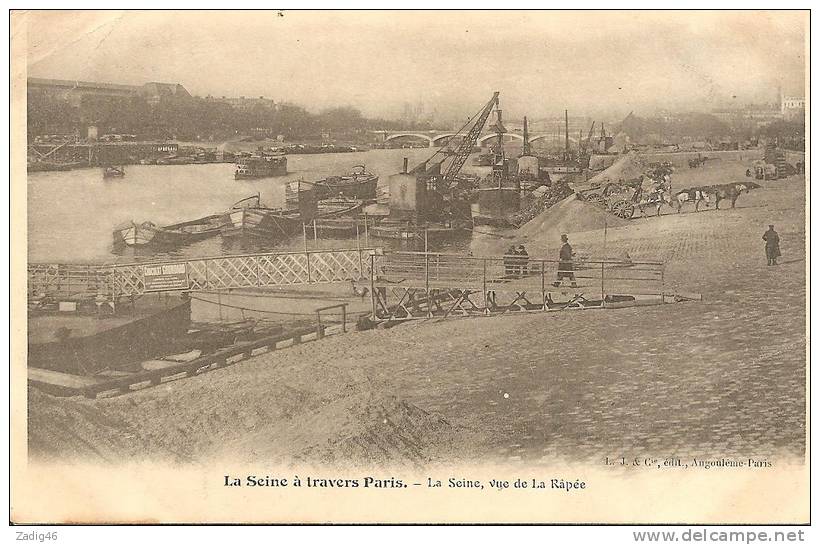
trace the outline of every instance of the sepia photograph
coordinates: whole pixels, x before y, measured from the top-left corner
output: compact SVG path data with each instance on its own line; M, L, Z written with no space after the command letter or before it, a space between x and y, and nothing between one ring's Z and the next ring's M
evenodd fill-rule
M644 11L640 10L314 10L10 10L12 297L10 521L20 524L284 523L805 524L809 522L808 366L809 10Z

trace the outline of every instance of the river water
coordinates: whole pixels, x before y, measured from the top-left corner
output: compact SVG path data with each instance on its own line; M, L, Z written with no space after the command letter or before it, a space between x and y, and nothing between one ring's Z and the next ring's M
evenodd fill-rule
M402 170L402 157L408 157L411 167L431 155L434 149L390 149L351 153L288 156L288 176L235 182L233 164L174 165L127 165L125 178L104 180L100 169L84 169L62 172L28 173L28 254L30 262L57 262L80 263L124 262L146 259L196 257L268 251L305 250L303 235L261 246L231 245L218 236L170 251L152 253L143 249L137 255L132 248L119 255L112 253L112 231L117 225L133 220L139 222L149 220L159 225L167 225L224 211L234 202L260 192L264 203L266 193L285 183L299 179L309 181L349 172L354 165L361 164L380 176L379 185L386 188L388 176ZM430 251L465 252L470 244L470 232L430 243ZM307 249L330 248L356 248L356 238L345 240L308 238ZM371 238L370 245L409 250L423 250L423 241L401 241ZM487 173L487 167L473 167L468 159L464 172ZM363 233L358 243L364 247Z

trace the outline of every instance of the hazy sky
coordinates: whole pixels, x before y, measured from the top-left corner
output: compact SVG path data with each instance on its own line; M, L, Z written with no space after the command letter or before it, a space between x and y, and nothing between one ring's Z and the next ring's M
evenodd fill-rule
M149 81L180 82L194 95L260 96L295 102L313 110L335 105L353 105L369 115L398 116L407 102L461 117L472 114L498 89L506 117L556 115L566 107L576 114L651 112L655 107L706 108L733 102L774 101L779 82L785 93L803 95L807 16L797 12L286 12L282 17L275 12L110 12L27 12L12 32L27 27L29 76L139 84Z

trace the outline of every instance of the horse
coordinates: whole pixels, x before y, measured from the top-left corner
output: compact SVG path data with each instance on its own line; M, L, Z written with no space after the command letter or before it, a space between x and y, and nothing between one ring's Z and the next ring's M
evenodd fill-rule
M657 190L640 196L636 203L641 217L648 217L645 210L648 206L655 206L656 210L656 216L661 216L661 208L664 203L668 204L672 206L671 194L667 191L661 190Z
M674 200L677 204L677 212L680 213L683 204L687 202L694 202L695 206L695 212L699 211L700 201L705 202L707 207L710 201L710 197L705 188L693 188L681 191L674 195ZM673 206L672 202L669 202L670 206Z
M719 201L726 199L731 199L731 208L735 208L736 202L740 195L745 192L761 187L760 185L753 182L740 183L733 182L714 187L716 209L719 209Z

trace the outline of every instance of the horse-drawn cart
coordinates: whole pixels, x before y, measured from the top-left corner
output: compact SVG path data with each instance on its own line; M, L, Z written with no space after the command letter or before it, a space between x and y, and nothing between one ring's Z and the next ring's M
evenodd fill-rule
M576 191L578 198L594 204L623 219L632 219L636 208L643 211L645 207L650 206L658 207L661 203L665 202L664 196L671 189L667 181L658 181L642 176L640 178L621 183L610 183L605 186Z

